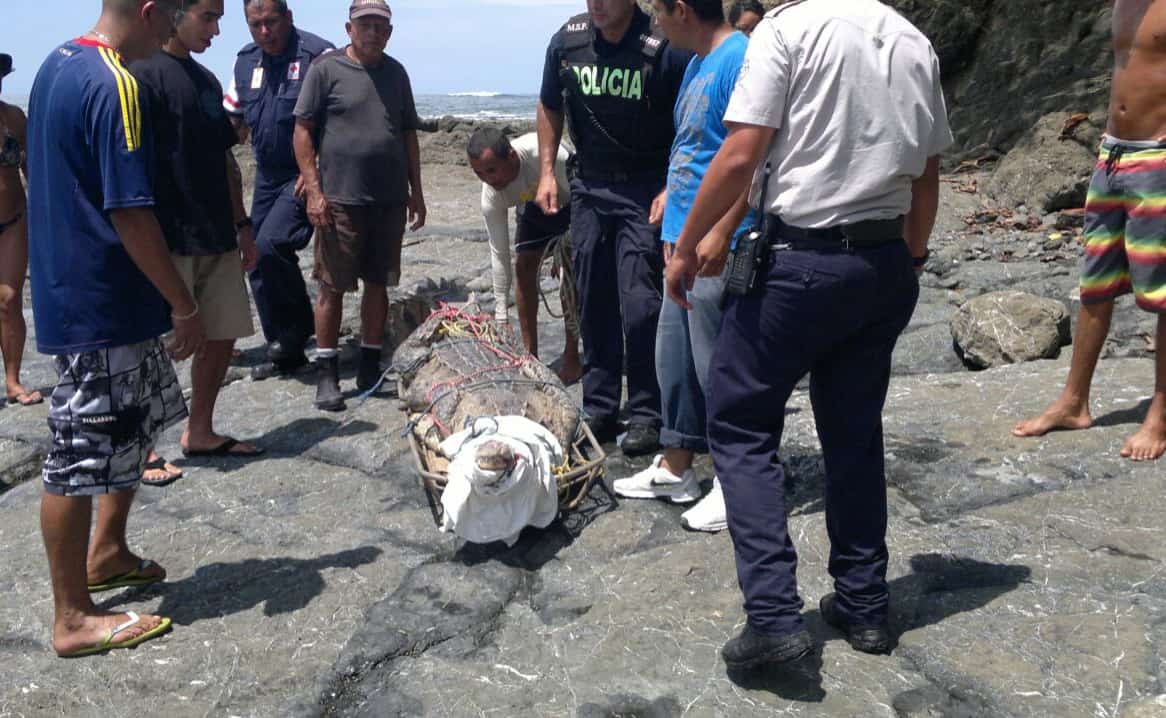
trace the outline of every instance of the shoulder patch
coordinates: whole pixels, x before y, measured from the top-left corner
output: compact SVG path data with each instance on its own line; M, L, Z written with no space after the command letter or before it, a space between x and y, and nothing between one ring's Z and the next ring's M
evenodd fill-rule
M591 28L591 22L589 13L583 13L570 17L562 29L567 33L576 33L589 32Z

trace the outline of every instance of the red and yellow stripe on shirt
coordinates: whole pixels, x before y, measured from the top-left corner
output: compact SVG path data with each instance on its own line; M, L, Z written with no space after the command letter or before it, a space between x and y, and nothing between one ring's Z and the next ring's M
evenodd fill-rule
M99 45L95 48L116 80L121 108L127 150L132 153L141 147L142 135L142 114L138 83L122 62L119 54L111 48Z

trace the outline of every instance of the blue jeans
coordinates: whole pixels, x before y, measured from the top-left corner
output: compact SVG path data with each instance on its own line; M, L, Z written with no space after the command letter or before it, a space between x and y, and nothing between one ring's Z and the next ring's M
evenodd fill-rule
M722 319L721 303L725 279L723 273L720 277L697 278L687 297L693 310L687 311L668 298L664 298L657 329L655 363L660 390L663 422L660 435L660 446L704 453L708 452L705 392L709 363Z
M729 301L709 370L709 444L726 502L728 522L749 624L763 634L792 634L803 625L796 579L797 555L787 529L783 470L778 460L786 403L799 380L810 373L810 398L825 465L825 516L831 546L828 569L835 582L839 610L848 622L874 626L886 619L888 607L886 526L887 520L882 413L890 376L892 350L914 309L920 291L905 242L895 242L854 252L797 250L774 252L763 288L754 295Z

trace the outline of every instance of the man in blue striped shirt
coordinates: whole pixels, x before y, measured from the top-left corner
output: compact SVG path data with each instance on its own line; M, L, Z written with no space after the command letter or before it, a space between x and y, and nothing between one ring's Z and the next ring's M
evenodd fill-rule
M92 31L53 50L38 73L31 93L28 155L30 262L38 350L54 356L59 378L51 400L49 423L54 440L43 470L42 528L54 592L53 647L60 656L72 657L131 647L167 631L169 619L99 610L89 597L92 592L162 581L166 573L158 565L132 554L126 543L126 523L147 456L161 432L187 415L170 357L182 359L202 349L206 334L196 305L172 261L153 210L151 132L139 87L125 63L155 54L173 32L177 0L104 0L102 15ZM99 496L96 527L90 542L92 496ZM173 339L164 348L159 337L173 328Z

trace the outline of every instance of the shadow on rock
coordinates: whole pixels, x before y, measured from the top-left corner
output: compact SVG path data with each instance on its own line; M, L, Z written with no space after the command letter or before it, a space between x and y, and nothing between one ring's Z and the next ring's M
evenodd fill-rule
M1143 422L1149 409L1151 399L1145 399L1134 407L1112 411L1095 419L1093 423L1093 427L1112 427L1124 425L1137 425Z
M806 703L821 703L827 695L822 685L821 671L823 662L820 650L816 648L810 654L799 660L779 665L765 665L747 669L727 669L726 674L730 681L743 689L769 692L785 700Z
M197 467L212 466L226 474L244 466L264 459L288 456L299 456L323 441L336 437L348 437L380 430L377 424L367 421L354 421L347 423L324 417L299 418L288 424L271 430L259 438L247 439L265 450L263 455L251 458L237 457L198 457L178 460L176 464L183 467Z
M909 631L937 624L954 615L979 609L1001 596L1014 590L1031 578L1031 568L1021 565L987 563L964 557L936 554L917 554L910 559L912 573L889 581L891 608L890 623L893 647L897 647L899 636ZM816 608L804 614L811 631L827 640L841 639L839 632L827 625L821 617L820 611Z
M164 597L156 613L171 618L177 625L189 625L201 620L218 618L248 610L264 603L264 615L269 617L301 610L322 593L326 585L322 570L333 568L354 568L374 562L384 552L378 547L366 546L307 560L294 558L252 559L231 563L215 563L201 566L188 578L142 589L143 594L160 593ZM101 608L111 608L131 593L126 593L103 602Z
M619 694L608 698L606 704L591 702L579 706L576 714L577 718L671 718L685 712L675 698L667 697L650 701L640 696Z
M515 568L536 571L557 556L559 552L574 543L586 528L601 516L614 510L619 506L616 498L602 481L596 481L588 495L575 510L563 513L547 527L542 529L527 527L513 546L508 547L502 542L484 544L464 543L454 556L454 560L469 566L493 560Z
M978 609L1029 580L1032 571L1026 566L981 562L974 559L936 554L919 554L911 558L912 573L890 581L892 601L891 632L895 648L900 635L908 631L936 624L956 614ZM745 671L727 671L730 681L743 688L770 692L786 700L806 702L821 702L826 695L821 683L822 658L819 649L800 661L780 666L765 666ZM807 630L821 642L844 639L837 630L825 623L816 607L804 614Z

